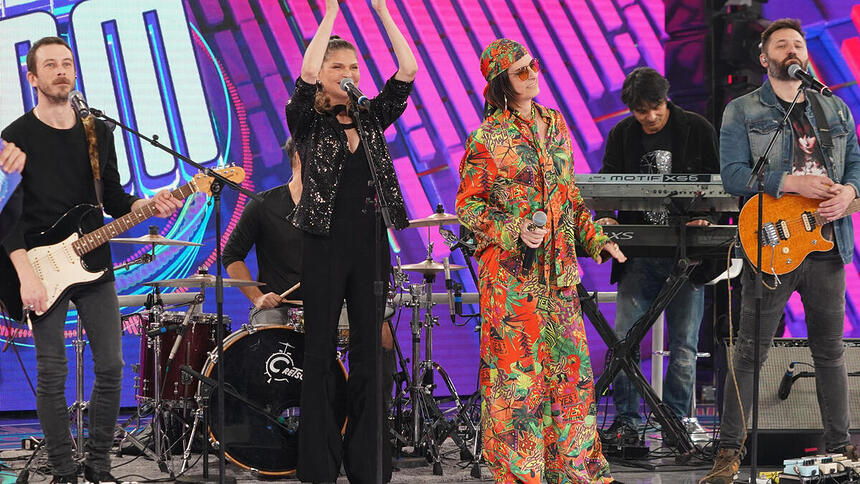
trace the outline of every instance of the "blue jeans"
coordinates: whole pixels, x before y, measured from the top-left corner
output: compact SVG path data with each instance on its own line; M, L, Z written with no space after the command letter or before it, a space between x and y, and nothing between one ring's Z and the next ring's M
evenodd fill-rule
M696 359L699 329L704 311L704 289L687 281L678 291L665 310L665 325L670 356L668 370L664 381L662 400L678 417L687 417L690 410L696 375ZM621 339L625 338L627 333L633 325L648 309L672 270L675 262L673 258L634 258L625 263L626 267L618 282L615 333ZM621 372L615 379L613 395L617 417L633 425L640 421L638 392L625 373Z

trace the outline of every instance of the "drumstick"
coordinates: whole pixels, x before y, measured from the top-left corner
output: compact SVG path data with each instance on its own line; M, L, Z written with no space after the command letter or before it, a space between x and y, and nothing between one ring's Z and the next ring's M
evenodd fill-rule
M291 293L298 289L301 283L299 282L282 293L278 296L282 299L284 298Z

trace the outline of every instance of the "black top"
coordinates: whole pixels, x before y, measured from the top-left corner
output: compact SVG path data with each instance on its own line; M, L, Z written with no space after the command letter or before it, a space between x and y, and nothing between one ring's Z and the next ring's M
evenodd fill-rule
M355 151L347 155L342 170L342 179L336 195L333 213L333 219L349 219L369 213L375 213L374 208L367 203L369 197L373 196L374 191L370 183L372 178L363 144L359 143Z
M238 222L223 249L223 263L225 267L237 261L243 261L254 245L257 259L258 272L257 281L265 283L259 288L264 292L282 293L301 280L302 233L286 219L295 207L288 185L284 184L265 191L259 194L263 199L262 203L252 199L246 205ZM289 295L290 299L302 299L300 288Z
M716 133L712 125L699 114L684 110L671 102L667 102L670 117L666 127L662 130L670 139L672 158L671 173L707 173L718 174L720 170ZM606 141L602 167L599 173L641 173L642 159L645 154L644 133L640 123L631 115L621 121L609 131ZM616 216L614 212L606 212L600 211L594 218L613 217L621 224L646 224L645 213L640 211L619 211ZM613 260L611 282L616 282L626 266ZM717 216L702 214L701 218L716 222Z
M296 87L285 108L286 118L290 132L295 141L298 154L302 162L303 193L297 207L292 216L292 223L301 229L316 235L328 235L334 208L334 202L342 176L342 167L349 153L347 136L333 112L319 113L314 107L314 100L318 86L304 82L300 77L296 82ZM361 124L375 161L380 183L389 206L392 222L397 229L404 229L408 224L404 202L385 137L384 132L405 110L413 83L400 81L391 77L377 96L371 100L369 111L362 111Z
M23 192L23 211L20 221L3 243L6 253L19 249L29 249L27 240L52 226L65 212L79 204L97 204L85 132L82 124L79 120L73 128L64 130L51 127L38 120L32 110L11 123L0 135L4 139L14 143L28 156L19 187ZM130 212L132 204L138 197L127 194L120 184L113 134L102 121L96 120L96 132L103 189L104 211L116 219ZM109 244L104 244L82 257L90 270L113 268ZM104 225L104 219L100 210L91 210L81 223L85 233ZM108 270L108 279L113 280L112 270Z

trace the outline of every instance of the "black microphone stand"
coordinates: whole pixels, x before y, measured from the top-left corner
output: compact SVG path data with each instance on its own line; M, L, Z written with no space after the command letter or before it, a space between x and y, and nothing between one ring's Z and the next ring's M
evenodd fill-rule
M215 285L217 321L216 325L217 355L217 390L217 416L215 428L218 435L224 440L224 434L223 430L225 421L224 410L223 341L224 337L223 314L223 294L221 226L221 194L224 186L228 186L252 199L262 202L262 198L256 194L219 174L214 170L205 167L159 142L158 135L147 136L106 115L103 111L90 107L90 113L96 117L119 127L191 166L212 178L211 191L213 197L216 238L216 281ZM224 483L226 479L225 472L226 465L225 458L225 445L218 445L219 469L217 482ZM203 480L197 482L209 482L208 467L208 462L204 462L204 471ZM230 482L235 482L235 478L230 478Z
M360 143L364 149L371 175L371 183L374 188L376 196L373 204L375 208L374 225L374 266L375 276L374 285L375 323L377 327L375 334L375 363L374 396L371 400L375 407L376 449L376 482L383 483L383 446L384 434L383 430L382 379L382 366L381 333L384 316L384 283L382 279L381 255L382 247L381 233L383 228L380 221L384 224L386 230L393 227L390 212L390 206L380 182L373 156L368 144L369 139L362 126L360 110L356 105L351 111L355 121ZM355 101L354 93L349 92L350 97Z
M768 155L776 140L777 136L781 133L805 86L802 82L798 87L796 94L775 132L774 132L766 149L754 166L746 186L749 190L753 185L757 184L758 209L757 214L757 232L758 237L756 271L754 286L755 307L754 312L754 346L753 359L754 367L753 380L752 413L750 439L750 482L755 483L757 470L758 412L761 358L759 341L761 336L761 318L763 291L762 251L763 235L763 215L764 173L769 162ZM744 420L743 427L747 426Z

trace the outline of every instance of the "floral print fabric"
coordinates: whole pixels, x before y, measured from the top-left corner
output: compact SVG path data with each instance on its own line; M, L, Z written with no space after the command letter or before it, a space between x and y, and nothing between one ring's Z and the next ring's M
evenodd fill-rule
M612 482L596 430L596 409L591 368L580 305L573 286L580 281L574 243L579 242L593 258L608 240L595 225L574 184L570 136L560 113L533 103L529 121L509 111L497 110L470 136L460 168L461 183L457 197L457 213L462 223L476 233L480 274L481 334L481 362L480 375L484 456L497 482ZM548 233L530 271L523 271L519 233L523 218L530 218L537 209L546 211ZM539 115L548 127L545 139L540 142L536 120Z

